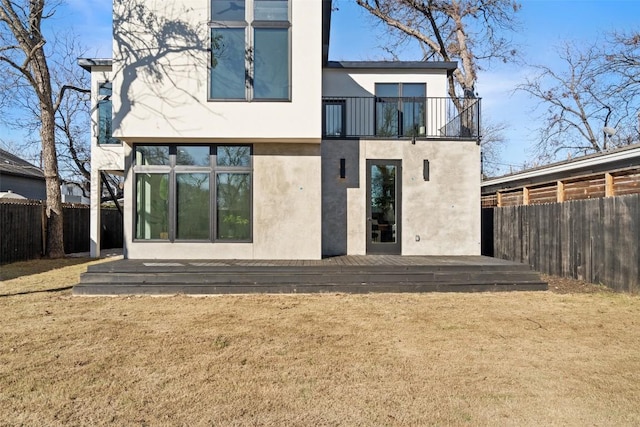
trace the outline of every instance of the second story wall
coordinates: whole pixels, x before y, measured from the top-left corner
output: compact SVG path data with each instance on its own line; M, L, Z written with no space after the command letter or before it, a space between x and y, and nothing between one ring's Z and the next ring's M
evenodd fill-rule
M461 111L448 96L447 74L455 69L455 63L447 62L421 63L393 62L330 62L323 72L323 92L324 108L323 135L327 137L416 137L431 138L458 137L459 132L448 132L451 123L455 123Z
M343 67L336 66L325 68L323 72L323 97L364 97L376 95L376 83L424 83L426 87L426 97L447 97L447 70L443 68L436 69L422 68L405 69L399 67L395 69L371 66L364 64L351 67L347 64Z
M320 1L294 0L271 2L208 0L178 0L170 2L155 0L119 0L114 3L113 83L114 93L114 135L128 143L139 141L186 140L286 141L319 142L321 133L322 14Z

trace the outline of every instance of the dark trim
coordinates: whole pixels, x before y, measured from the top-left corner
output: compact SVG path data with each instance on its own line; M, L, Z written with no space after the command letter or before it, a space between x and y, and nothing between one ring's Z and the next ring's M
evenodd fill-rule
M453 61L328 61L324 68L351 69L417 69L430 70L428 69L454 71L457 67L457 62Z
M322 66L326 66L329 61L328 61L330 42L331 15L332 11L332 0L322 0Z
M366 251L367 255L374 254L401 255L402 251L401 229L402 219L402 160L394 159L366 159L366 185L365 189L366 193L366 225L365 229L366 239ZM396 178L395 176L396 190L395 198L396 204L395 209L396 241L393 243L376 243L372 242L372 234L371 189L371 166L376 164L383 165L394 165L396 168Z
M106 66L111 67L114 60L106 58L102 59L94 58L78 58L77 63L80 67L89 72L91 72L92 67L97 66Z

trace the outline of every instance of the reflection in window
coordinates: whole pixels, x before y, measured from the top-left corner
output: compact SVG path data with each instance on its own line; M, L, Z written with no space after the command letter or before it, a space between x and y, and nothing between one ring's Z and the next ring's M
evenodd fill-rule
M97 106L98 114L98 144L118 144L121 142L112 136L112 115L113 115L111 98L112 94L112 82L103 82L99 84L98 95L98 102Z
M135 156L136 165L169 165L169 146L151 145L148 146L136 146L136 158Z
M136 239L168 239L168 222L169 178L169 174L158 174L145 173L141 174L136 174Z
M224 100L290 100L290 83L289 4L288 0L251 0L241 1L211 0L211 39L210 98Z
M403 119L402 126L404 136L420 136L425 134L426 108L426 89L424 84L410 84L406 83L402 85L402 100L401 107Z
M216 213L217 217L217 239L240 240L247 240L250 236L250 209L251 205L250 188L250 175L247 173L217 173Z
M345 118L345 100L329 100L324 102L324 136L333 137L345 135Z
M185 239L202 240L210 238L209 227L210 223L209 208L210 193L208 173L178 173L176 176L176 184L177 202L176 239Z
M426 110L426 86L422 83L385 83L376 85L376 136L420 136L425 134Z
M254 20L277 21L288 21L288 0L254 0Z
M210 97L218 99L246 99L245 80L245 28L217 28L212 30L212 66L210 76Z
M210 151L209 146L177 146L176 165L206 166L209 166L210 162Z
M239 166L246 167L250 165L250 147L246 146L219 146L217 149L217 158L216 162L218 166Z
M370 197L371 203L372 232L375 234L371 236L375 242L396 242L396 231L396 167L392 165L383 165L373 164L371 167L371 193Z
M170 145L135 145L133 151L135 158L133 168L135 187L135 239L142 240L159 239L172 241L197 240L213 241L217 240L240 241L251 241L251 173L252 160L251 145Z
M289 60L288 37L288 29L280 28L258 28L254 29L255 39L254 99L289 99Z
M212 20L223 21L245 21L245 0L211 0L211 14Z

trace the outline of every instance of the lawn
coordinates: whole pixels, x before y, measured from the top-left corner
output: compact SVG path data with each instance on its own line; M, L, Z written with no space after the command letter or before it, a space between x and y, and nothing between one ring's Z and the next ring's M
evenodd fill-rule
M73 297L69 288L87 266L87 260L36 261L0 267L4 281L0 285L0 426L9 425L329 425L362 426L471 425L640 425L640 297L606 292L599 287L549 278L552 291L478 294L254 295L199 297Z

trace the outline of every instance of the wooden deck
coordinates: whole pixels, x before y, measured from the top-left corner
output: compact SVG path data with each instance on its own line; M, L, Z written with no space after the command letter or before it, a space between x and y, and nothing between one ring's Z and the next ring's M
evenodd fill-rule
M480 291L547 290L547 284L542 281L539 274L523 264L482 256L449 257L376 255L372 256L340 256L315 260L119 260L90 266L73 290L74 295L187 294L299 293L335 292L358 293L383 292L475 292Z

